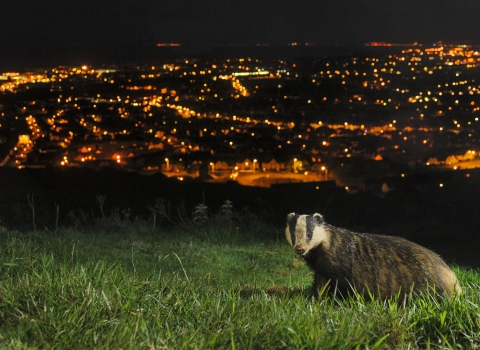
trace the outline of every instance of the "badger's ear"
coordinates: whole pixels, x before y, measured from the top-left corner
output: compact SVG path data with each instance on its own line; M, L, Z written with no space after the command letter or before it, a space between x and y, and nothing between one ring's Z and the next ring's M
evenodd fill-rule
M324 223L324 219L322 215L318 213L315 213L314 215L313 213L313 217L317 225L322 225Z
M286 218L287 225L293 221L291 220L294 220L296 216L297 215L293 212L287 215L287 220Z

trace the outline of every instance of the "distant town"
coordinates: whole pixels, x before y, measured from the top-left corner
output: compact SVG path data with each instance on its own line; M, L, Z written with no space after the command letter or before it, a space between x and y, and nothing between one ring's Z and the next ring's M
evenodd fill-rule
M480 167L480 54L477 48L467 45L449 45L439 42L432 45L394 45L386 43L370 43L357 53L320 57L287 58L233 57L224 59L180 58L164 62L101 66L58 67L27 72L0 72L0 166L22 168L62 167L117 168L144 173L159 172L182 181L192 178L215 182L236 181L241 184L267 187L279 183L334 181L341 186L362 187L366 179L427 173Z

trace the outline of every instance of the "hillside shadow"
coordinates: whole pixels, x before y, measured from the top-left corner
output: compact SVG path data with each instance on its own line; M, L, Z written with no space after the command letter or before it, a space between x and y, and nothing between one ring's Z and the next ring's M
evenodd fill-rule
M173 215L177 215L177 208L183 206L184 213L190 215L199 203L204 203L212 212L216 212L226 200L232 201L234 210L239 211L245 208L261 220L275 227L282 236L286 214L293 212L310 214L321 213L329 224L359 232L364 232L400 236L432 249L448 262L463 266L480 268L480 260L476 254L480 246L480 233L477 223L480 206L477 201L480 196L480 172L470 171L471 176L467 178L460 176L443 188L429 188L424 185L406 184L402 187L384 194L373 191L358 191L351 193L331 182L290 184L268 188L242 186L234 182L224 183L212 183L189 180L180 181L175 178L168 178L161 174L146 175L113 169L96 170L88 169L20 169L2 167L0 171L0 226L23 231L34 230L32 203L35 211L35 227L39 230L52 229L56 224L66 226L72 225L71 212L82 211L92 217L102 217L97 198L101 194L105 199L104 212L107 217L115 210L127 209L132 221L136 218L150 221L152 213L148 208L155 204L157 199L163 199L171 206Z

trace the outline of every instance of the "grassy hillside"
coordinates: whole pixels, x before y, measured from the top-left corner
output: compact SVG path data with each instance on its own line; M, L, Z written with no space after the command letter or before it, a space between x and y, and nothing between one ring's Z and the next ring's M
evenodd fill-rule
M311 273L285 242L283 231L263 224L247 213L235 216L225 205L221 214L207 220L199 206L195 214L196 221L185 221L160 230L144 222L133 223L116 218L107 218L73 228L60 228L55 232L40 231L27 233L3 230L0 234L0 342L11 349L50 348L148 349L215 348L223 349L274 348L308 349L321 348L476 348L480 347L480 275L478 270L454 266L462 284L464 295L459 301L439 301L429 296L419 297L405 307L394 301L363 300L359 297L341 301L326 297L316 301L310 299Z

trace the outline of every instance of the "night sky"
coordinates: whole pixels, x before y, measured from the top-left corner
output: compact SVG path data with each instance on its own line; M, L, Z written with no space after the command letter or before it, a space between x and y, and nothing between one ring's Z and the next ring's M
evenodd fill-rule
M183 45L213 46L220 44L284 44L292 42L326 44L360 44L372 41L382 41L398 43L409 43L418 42L428 44L441 40L448 43L480 43L478 20L480 13L480 1L476 0L244 0L63 0L0 0L2 30L0 34L0 69L30 67L36 64L67 64L75 61L87 63L117 57L129 57L141 56L142 50L149 50L159 43L179 43Z

